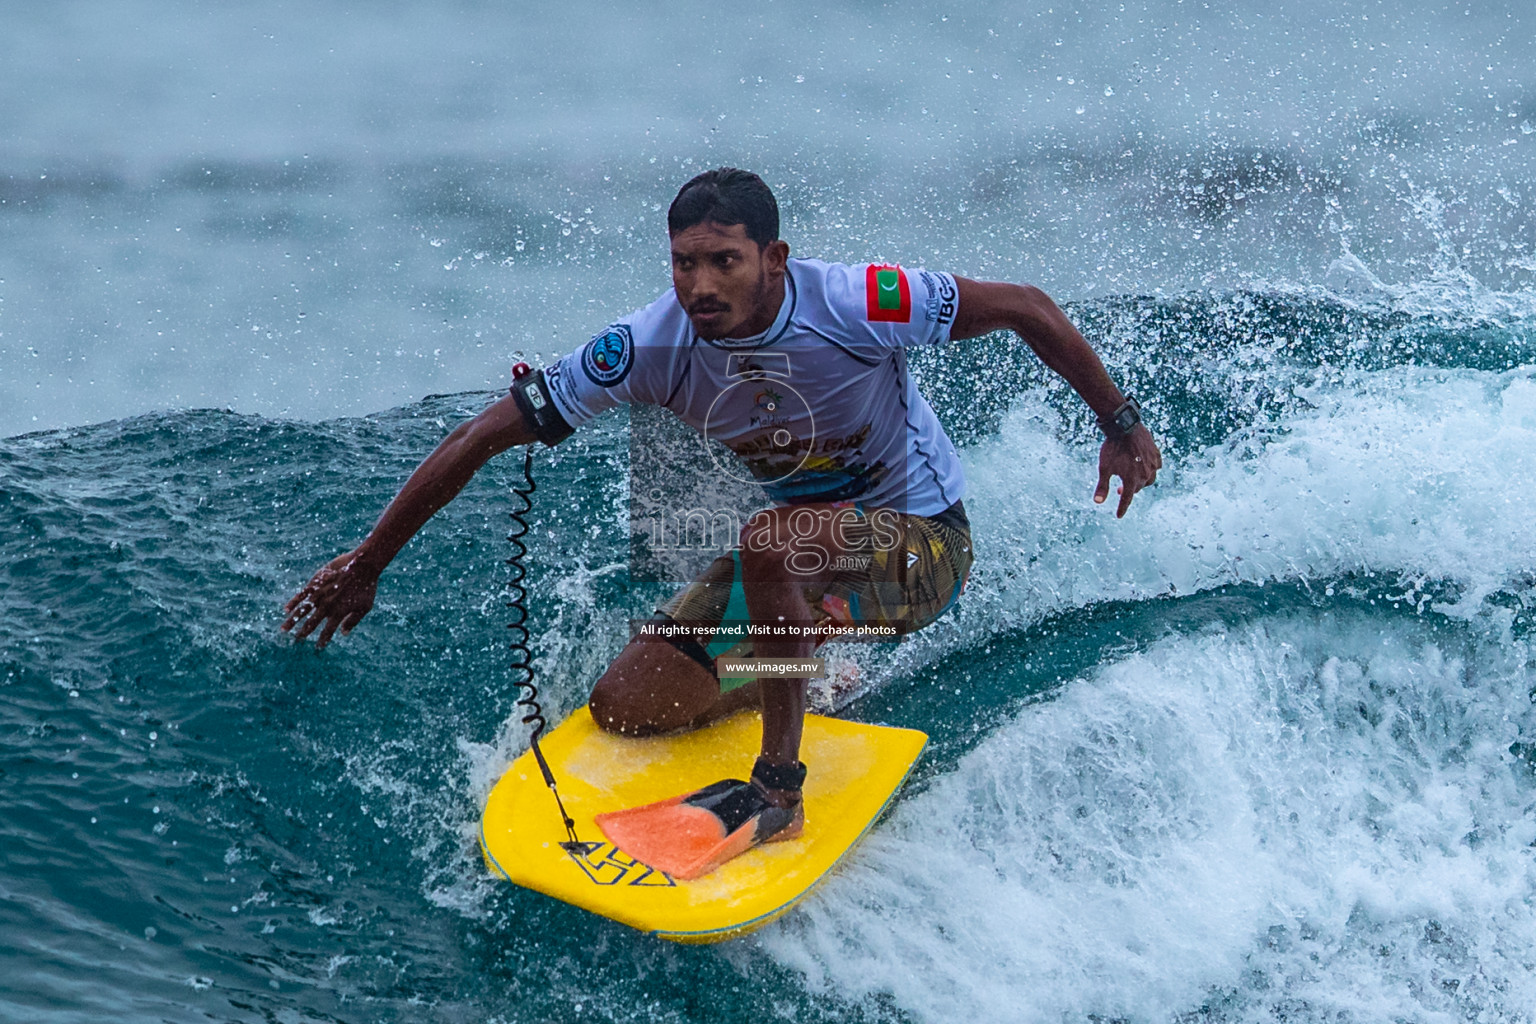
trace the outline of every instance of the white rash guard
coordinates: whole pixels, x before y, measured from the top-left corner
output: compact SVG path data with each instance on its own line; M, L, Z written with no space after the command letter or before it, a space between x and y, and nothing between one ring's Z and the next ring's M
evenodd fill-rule
M673 290L613 325L545 371L550 393L560 413L573 428L622 402L665 406L692 427L733 450L777 505L848 500L916 515L935 515L962 498L966 487L957 451L909 373L905 347L947 342L959 302L952 275L876 264L858 267L792 258L787 267L784 299L773 326L753 339L699 339Z

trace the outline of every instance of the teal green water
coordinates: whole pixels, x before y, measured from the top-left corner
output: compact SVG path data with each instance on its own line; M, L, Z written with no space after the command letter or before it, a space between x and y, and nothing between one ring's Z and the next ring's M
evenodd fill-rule
M357 540L423 453L490 394L445 395L370 417L306 423L211 411L163 413L0 441L0 942L8 962L0 1018L42 1021L878 1020L1003 1019L1137 1020L1520 1019L1530 1001L1536 793L1528 638L1536 548L1520 493L1536 417L1529 323L1349 306L1317 297L1231 293L1093 303L1071 311L1147 403L1167 447L1170 471L1121 524L1090 505L1092 428L1035 369L976 373L1005 344L987 338L922 367L942 416L963 439L980 562L960 609L911 644L850 649L861 683L841 714L927 730L934 739L903 799L852 858L794 914L755 937L716 948L676 948L485 876L474 844L480 805L497 772L525 744L506 667L503 595L507 494L521 460L498 459L401 554L364 626L323 653L278 635L280 603L323 561ZM608 421L538 458L530 589L544 707L556 719L574 706L660 590L628 581L623 531L624 423Z
M9 4L0 44L0 1022L876 1021L1079 1024L1531 1022L1536 1000L1536 733L1530 631L1536 563L1527 481L1536 479L1536 235L1534 6L1324 1L1086 5L678 4L133 0ZM901 798L836 873L793 913L749 939L704 950L667 946L486 877L474 845L482 800L525 741L506 667L502 563L516 457L499 459L404 551L359 630L322 653L279 636L280 606L319 564L354 544L421 456L500 387L513 360L546 363L668 287L663 211L683 180L722 162L757 169L777 192L794 253L857 264L876 259L1040 286L1067 306L1166 443L1166 470L1122 522L1091 503L1095 426L1020 342L997 336L913 356L925 390L962 448L978 562L959 607L907 644L837 652L844 688L812 696L842 714L926 729L934 740ZM537 667L552 720L575 707L660 589L627 573L625 422L611 417L539 458L531 559Z

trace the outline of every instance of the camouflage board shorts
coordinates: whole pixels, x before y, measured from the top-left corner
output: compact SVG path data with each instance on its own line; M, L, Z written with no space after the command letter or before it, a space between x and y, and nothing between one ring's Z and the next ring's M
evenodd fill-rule
M969 524L962 503L958 502L932 517L895 513L888 509L865 510L849 502L850 520L842 536L850 542L849 553L839 555L807 590L808 602L817 625L890 627L879 631L888 640L926 627L947 611L961 595L973 561ZM698 579L684 587L657 610L656 620L689 626L688 637L669 636L666 640L713 673L716 657L752 658L753 640L742 636L749 618L738 551L714 560ZM750 679L728 678L721 682L722 693L746 684ZM879 524L871 523L871 516L882 516Z

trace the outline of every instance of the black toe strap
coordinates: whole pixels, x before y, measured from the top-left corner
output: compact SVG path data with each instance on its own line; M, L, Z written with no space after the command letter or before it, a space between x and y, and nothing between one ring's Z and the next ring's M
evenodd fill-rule
M727 779L710 785L689 795L684 802L712 813L720 819L728 836L744 824L770 806L765 796L749 783L734 779Z

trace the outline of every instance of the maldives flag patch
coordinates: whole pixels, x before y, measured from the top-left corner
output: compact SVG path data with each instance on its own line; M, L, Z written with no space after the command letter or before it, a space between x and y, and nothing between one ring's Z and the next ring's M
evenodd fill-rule
M872 265L867 266L866 278L867 320L873 322L909 323L911 318L911 296L909 282L904 272L898 266Z

